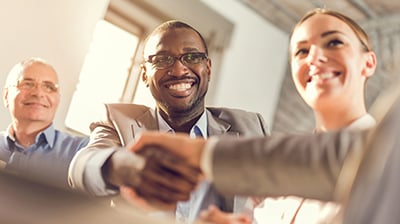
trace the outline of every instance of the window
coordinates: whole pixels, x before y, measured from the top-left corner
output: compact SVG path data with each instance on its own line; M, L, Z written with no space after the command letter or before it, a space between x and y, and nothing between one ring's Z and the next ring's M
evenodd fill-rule
M134 54L138 45L138 37L104 20L100 20L97 24L93 35L93 39L88 53L85 59L83 67L81 71L79 82L73 96L67 116L66 121L66 126L84 134L89 134L89 128L90 122L99 117L97 112L102 110L103 103L110 102L120 102L123 95L132 65Z

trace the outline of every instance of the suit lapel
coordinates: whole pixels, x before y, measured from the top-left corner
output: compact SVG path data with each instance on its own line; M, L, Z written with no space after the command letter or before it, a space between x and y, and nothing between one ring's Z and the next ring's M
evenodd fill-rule
M222 119L224 115L224 111L220 110L211 112L210 110L206 109L208 126L208 136L219 135L229 134L230 135L239 135L238 131L230 131L231 125L226 119ZM138 116L131 124L132 135L134 139L144 131L159 130L157 118L157 114L156 110L149 109L145 111L142 115Z
M239 133L235 131L230 130L231 126L232 125L225 120L221 119L222 116L223 118L224 112L220 110L216 114L214 110L212 113L209 109L206 109L207 116L208 122L208 136L221 135L227 134L237 136L239 136Z
M157 130L159 129L158 124L157 118L155 110L148 110L136 119L135 120L131 125L132 135L133 141L135 141L138 136L143 132L146 131L152 131Z

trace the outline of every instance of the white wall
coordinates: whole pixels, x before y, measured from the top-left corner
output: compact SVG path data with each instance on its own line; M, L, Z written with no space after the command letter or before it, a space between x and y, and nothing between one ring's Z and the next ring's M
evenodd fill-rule
M56 128L65 129L64 121L71 98L76 85L84 57L88 49L95 23L98 19L103 17L106 7L108 4L108 0L13 0L11 1L2 1L0 9L0 27L1 31L0 38L0 86L3 87L7 74L13 65L21 60L33 56L38 56L44 58L54 65L60 76L61 92L61 103L55 120ZM0 106L0 130L4 130L10 122L9 113L3 106Z
M225 57L220 72L220 76L217 85L211 88L215 88L215 98L208 102L213 105L240 108L261 113L266 121L268 125L272 126L274 114L282 81L288 64L287 56L288 48L288 35L270 24L238 1L226 0L202 0L206 3L227 18L236 25L235 26L231 42L231 46L225 53Z
M85 55L88 49L95 23L98 19L102 18L108 4L108 0L12 0L2 4L0 8L0 27L2 31L0 37L0 85L3 86L8 72L13 65L19 61L28 57L35 56L43 57L53 64L60 75L62 99L55 121L57 129L65 130L64 122L72 95L74 91ZM233 107L260 112L269 124L271 124L286 64L287 35L281 32L253 13L245 6L236 1L230 0L202 0L233 22L235 26L230 48L226 51L224 60L221 66L218 82L211 86L214 94L208 98L208 103L212 105ZM0 130L5 129L10 122L8 111L0 105Z

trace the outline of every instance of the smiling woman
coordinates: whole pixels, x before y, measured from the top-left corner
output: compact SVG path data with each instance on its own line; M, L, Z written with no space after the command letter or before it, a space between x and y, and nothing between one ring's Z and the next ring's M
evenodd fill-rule
M316 129L321 131L334 130L347 126L367 113L364 98L365 84L368 78L374 74L376 66L376 57L370 46L369 40L365 32L356 24L351 20L337 13L325 10L318 9L306 15L295 28L291 36L290 53L292 77L299 93L304 100L314 111L316 122Z
M375 119L367 113L364 97L366 80L374 74L376 65L376 57L370 45L368 37L361 27L349 18L337 12L324 9L315 9L306 14L295 26L290 39L290 57L292 77L297 90L302 98L314 112L316 126L314 132L335 131L341 129L356 131L370 128L375 125ZM260 224L278 220L284 223L296 224L333 223L340 208L338 204L331 202L323 202L295 197L285 197L278 199L266 199L261 208L256 209L257 213L255 217ZM275 208L281 208L278 212Z

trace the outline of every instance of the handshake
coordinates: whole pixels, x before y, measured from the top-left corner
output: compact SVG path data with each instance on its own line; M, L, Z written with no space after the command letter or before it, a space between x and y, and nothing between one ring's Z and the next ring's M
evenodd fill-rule
M202 176L200 165L200 157L206 141L203 139L190 139L187 135L181 134L173 135L153 132L149 132L142 135L134 145L126 149L122 149L115 152L106 162L102 169L103 176L107 184L113 186L120 187L122 197L131 202L143 208L152 209L170 210L175 209L177 201L185 201L189 199L191 193L196 187Z

